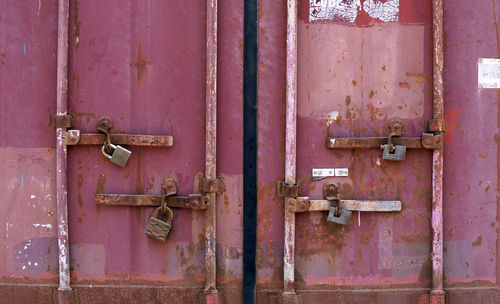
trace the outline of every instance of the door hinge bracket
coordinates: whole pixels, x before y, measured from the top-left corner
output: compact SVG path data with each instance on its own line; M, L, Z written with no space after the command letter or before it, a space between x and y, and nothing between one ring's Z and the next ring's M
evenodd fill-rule
M428 121L428 131L431 132L441 132L439 133L445 132L445 120L439 119L431 119L429 120Z
M431 133L423 133L422 136L422 145L427 149L441 149L443 145L443 134L441 133L437 134Z
M307 197L297 197L296 199L290 198L288 200L288 205L289 211L293 213L297 213L309 211L310 203L309 198Z
M202 192L205 193L221 193L226 191L226 187L224 181L225 180L221 177L214 179L202 178Z
M296 184L292 185L286 183L282 180L278 181L277 183L276 194L278 197L285 198L297 198L301 193L301 180L299 179Z
M72 116L68 114L59 114L54 116L54 120L55 128L65 128L65 129L73 127L72 126Z

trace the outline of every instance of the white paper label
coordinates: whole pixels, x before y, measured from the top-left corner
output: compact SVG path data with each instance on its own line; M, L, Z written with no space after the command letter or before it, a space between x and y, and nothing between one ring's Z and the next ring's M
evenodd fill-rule
M482 89L483 88L496 88L496 89L500 88L500 59L494 59L478 58L478 87Z

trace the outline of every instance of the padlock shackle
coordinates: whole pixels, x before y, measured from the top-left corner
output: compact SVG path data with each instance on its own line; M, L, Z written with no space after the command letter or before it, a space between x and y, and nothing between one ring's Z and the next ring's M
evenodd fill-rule
M154 211L153 216L154 218L158 218L160 212L164 209L164 207L166 212L163 212L164 216L167 212L168 214L168 218L166 222L167 222L167 224L171 225L172 222L174 217L174 213L173 213L172 209L167 206L160 206Z
M106 142L105 142L101 149L103 155L109 159L113 158L112 157L112 156L108 154L105 150L106 144ZM108 144L113 148L116 149L116 145L114 148L112 144Z

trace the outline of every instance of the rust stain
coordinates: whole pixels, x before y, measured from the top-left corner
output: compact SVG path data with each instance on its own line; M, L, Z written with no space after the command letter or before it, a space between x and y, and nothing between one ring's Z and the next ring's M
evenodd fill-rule
M83 207L83 202L81 194L81 188L83 184L83 175L80 173L78 176L78 183L77 181L78 189L78 205L81 207Z
M105 193L104 190L104 186L106 182L106 175L104 174L100 174L98 177L96 189L96 193Z
M472 246L477 247L477 246L481 246L482 242L482 237L480 234L477 239L472 243Z
M422 84L428 81L428 79L424 74L420 73L414 73L408 72L407 71L406 76L411 78L415 78L416 82L420 84Z
M147 71L147 66L148 64L146 58L142 53L142 45L138 43L138 48L136 61L132 64L136 69L137 77L137 81L138 87L141 87L143 77L144 77Z
M351 96L349 95L348 94L345 98L345 102L347 106L351 104Z
M399 87L409 89L411 88L411 86L408 82L404 81L405 82L399 82Z
M137 160L136 174L135 193L136 194L144 194L144 185L141 167L141 153L139 150ZM143 214L143 208L135 208L135 213L137 222L140 223L142 222Z
M79 46L79 44L80 28L82 23L79 17L79 2L80 1L76 0L74 2L74 12L73 16L74 30L75 42L75 46L76 50Z

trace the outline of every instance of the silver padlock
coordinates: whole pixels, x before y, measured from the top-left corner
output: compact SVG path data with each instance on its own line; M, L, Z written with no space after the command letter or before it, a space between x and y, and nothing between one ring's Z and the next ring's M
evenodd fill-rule
M121 167L125 167L131 153L132 152L118 145L114 145L109 143L110 144L104 144L102 147L102 151L103 155L109 159L113 163ZM107 154L105 149L106 145L109 145L113 150L113 151L112 155Z
M352 213L352 211L348 210L342 210L344 209L339 210L338 207L332 206L334 207L330 207L330 210L328 216L327 221L343 225L349 225Z
M387 145L383 145L383 159L386 160L399 161L403 161L405 160L406 150L406 146L396 145L392 146L394 147L394 150L391 154L388 143Z

